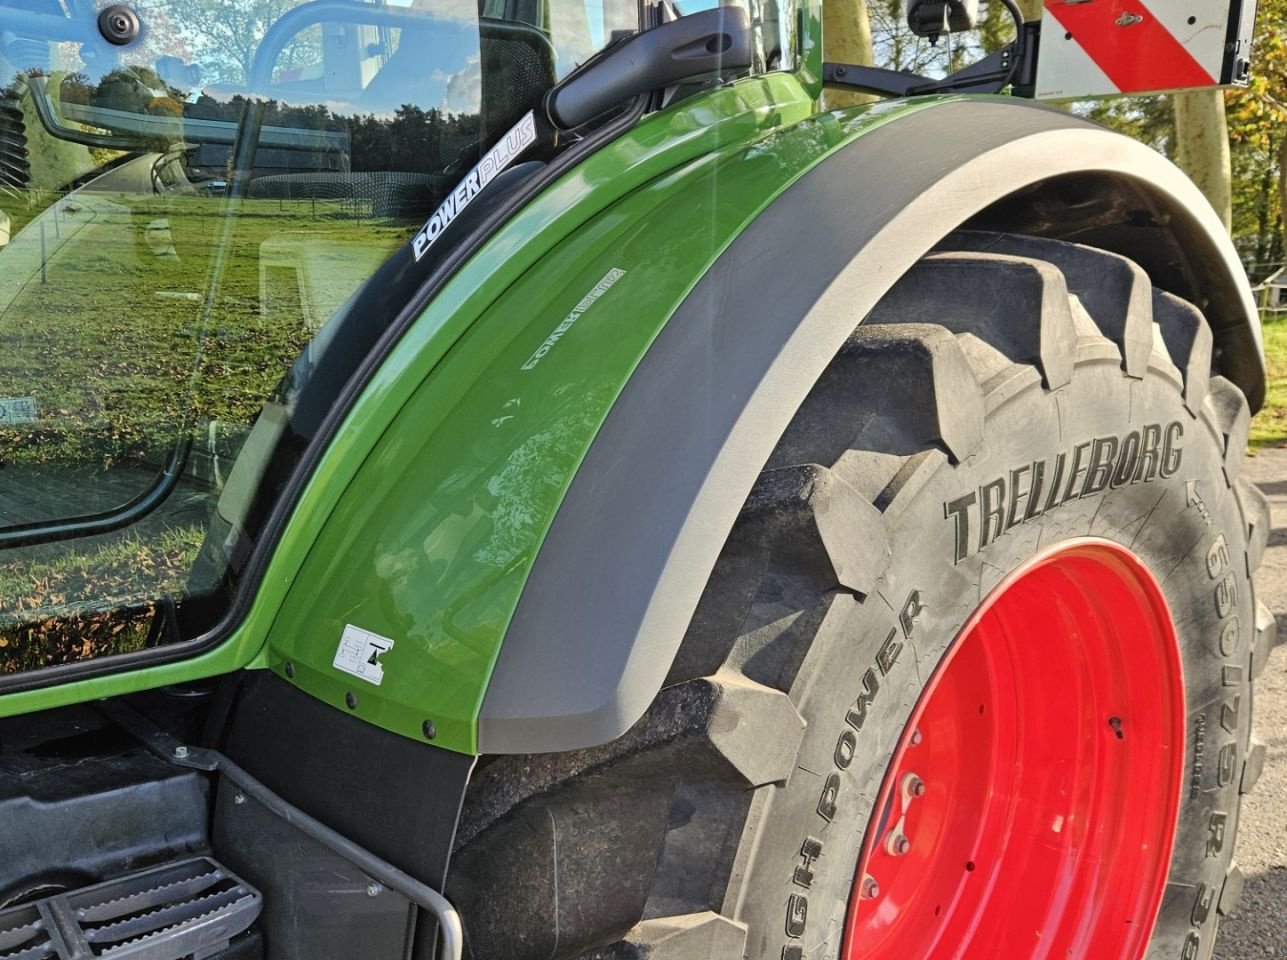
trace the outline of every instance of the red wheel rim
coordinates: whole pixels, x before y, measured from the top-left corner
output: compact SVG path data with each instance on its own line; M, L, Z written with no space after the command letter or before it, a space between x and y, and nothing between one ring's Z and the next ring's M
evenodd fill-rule
M1182 785L1184 746L1184 690L1178 646L1165 600L1151 573L1128 550L1106 541L1079 540L1042 554L1005 578L967 622L915 707L887 772L861 854L848 914L841 960L1035 960L1042 957L1141 960L1151 935L1166 881Z

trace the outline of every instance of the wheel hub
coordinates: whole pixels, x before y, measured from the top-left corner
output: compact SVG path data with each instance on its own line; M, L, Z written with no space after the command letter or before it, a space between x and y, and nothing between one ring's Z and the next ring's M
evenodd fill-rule
M1182 784L1185 728L1184 691L1177 640L1161 590L1146 567L1126 549L1107 541L1079 540L1040 555L1003 580L966 624L918 701L888 769L860 857L841 960L1028 960L1075 957L1140 960L1147 947L1165 885Z

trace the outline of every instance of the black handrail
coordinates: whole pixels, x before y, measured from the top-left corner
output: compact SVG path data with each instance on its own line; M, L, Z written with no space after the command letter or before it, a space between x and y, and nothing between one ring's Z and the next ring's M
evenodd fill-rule
M107 533L136 523L157 509L172 493L183 474L191 446L191 437L183 436L176 443L165 466L147 489L124 504L107 511L54 521L41 521L0 527L0 549L33 545Z

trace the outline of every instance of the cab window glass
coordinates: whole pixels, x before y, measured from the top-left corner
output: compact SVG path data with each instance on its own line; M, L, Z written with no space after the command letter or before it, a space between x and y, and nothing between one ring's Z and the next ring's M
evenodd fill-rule
M373 3L341 0L137 0L143 33L135 43L114 47L97 31L98 8L85 0L0 0L0 676L198 637L227 613L262 525L304 445L297 423L299 397L341 387L322 378L333 344L346 342L347 305L369 292L377 271L398 271L409 240L484 153L560 78L619 30L637 28L637 4L608 0L416 0Z

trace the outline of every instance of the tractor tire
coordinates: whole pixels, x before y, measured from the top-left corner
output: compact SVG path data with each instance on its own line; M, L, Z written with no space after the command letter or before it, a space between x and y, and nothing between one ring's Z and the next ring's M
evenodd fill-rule
M1014 235L959 231L914 267L861 324L813 388L767 463L727 542L664 687L643 719L613 744L561 754L483 759L466 800L447 892L461 911L472 960L628 958L750 960L1091 957L1095 960L1205 960L1242 884L1233 856L1241 796L1256 783L1265 754L1251 736L1251 686L1273 643L1274 622L1250 583L1268 538L1267 501L1238 473L1248 434L1249 407L1236 386L1212 372L1212 334L1197 308L1158 289L1132 261L1084 246Z

